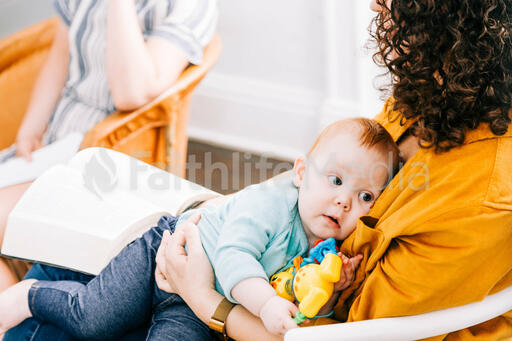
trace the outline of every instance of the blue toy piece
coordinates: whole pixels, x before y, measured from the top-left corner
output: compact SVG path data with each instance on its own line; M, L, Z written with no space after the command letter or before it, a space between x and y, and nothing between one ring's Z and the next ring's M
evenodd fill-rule
M319 242L311 249L309 253L309 257L303 258L302 262L300 265L301 267L311 263L315 263L320 264L323 260L327 254L332 253L336 255L337 253L336 242L334 238L329 238Z

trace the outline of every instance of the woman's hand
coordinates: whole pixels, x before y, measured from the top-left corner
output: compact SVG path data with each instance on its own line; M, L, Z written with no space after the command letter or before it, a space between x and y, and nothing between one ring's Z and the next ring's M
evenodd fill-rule
M167 249L169 242L169 237L170 235L168 231L164 231L163 237L160 245L157 251L156 258L155 280L157 285L159 289L164 291L168 293L175 293L175 291L167 280L165 273L167 273L165 257L165 250Z
M179 294L193 311L204 323L208 324L211 317L224 297L214 289L214 276L210 263L202 246L198 229L196 225L202 217L198 214L191 217L185 222L179 225L172 236L169 232L164 233L162 242L157 253L157 273L160 277L157 282L158 287L164 290ZM242 307L238 305L229 314L226 323L228 335L237 340L281 340L282 338L268 333L261 320ZM188 253L184 250L186 244ZM161 284L165 281L169 285Z
M215 291L213 271L202 245L197 225L201 217L198 213L177 227L173 235L166 231L163 236L162 242L157 253L156 264L157 262L156 276L157 284L160 289L178 294L204 323L208 323L216 308L223 298L219 293ZM188 248L185 252L185 244Z
M32 159L32 152L42 147L42 137L45 131L46 125L42 125L37 123L31 122L25 122L20 128L17 135L16 140L16 155L24 158L30 163Z
M166 230L163 236L162 242L157 253L156 261L157 265L156 274L157 285L162 290L177 293L189 304L198 299L203 295L207 295L214 290L214 276L210 263L202 246L197 224L201 217L199 213L191 217L186 221L178 226L172 236ZM187 245L187 251L185 251L185 245Z

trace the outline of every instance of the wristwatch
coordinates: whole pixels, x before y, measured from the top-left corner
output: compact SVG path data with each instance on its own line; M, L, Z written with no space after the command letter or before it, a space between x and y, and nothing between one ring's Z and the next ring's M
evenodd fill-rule
M222 301L219 304L216 310L210 319L209 324L209 328L223 335L225 341L228 341L229 339L226 332L225 322L230 311L235 305L228 300L224 297Z

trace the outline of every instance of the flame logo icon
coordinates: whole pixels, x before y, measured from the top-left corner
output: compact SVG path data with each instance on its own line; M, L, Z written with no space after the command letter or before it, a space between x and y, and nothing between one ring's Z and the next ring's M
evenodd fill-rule
M97 153L94 153L90 160L86 163L83 178L85 187L101 199L103 199L100 193L105 193L113 190L117 183L116 167L115 164L104 149L99 149Z

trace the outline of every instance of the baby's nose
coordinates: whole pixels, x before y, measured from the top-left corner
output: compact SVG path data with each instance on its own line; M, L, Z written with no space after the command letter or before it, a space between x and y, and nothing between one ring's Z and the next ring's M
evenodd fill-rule
M351 201L349 197L340 196L336 198L336 206L340 206L343 207L344 210L350 210L351 206Z

